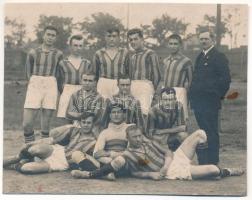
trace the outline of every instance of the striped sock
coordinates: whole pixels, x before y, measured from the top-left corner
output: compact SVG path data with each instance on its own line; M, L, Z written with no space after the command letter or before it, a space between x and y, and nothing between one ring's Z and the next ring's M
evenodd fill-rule
M26 134L28 133L24 133L24 139L25 143L27 143L35 141L35 138L34 131L31 133Z
M49 132L47 132L41 131L41 138L48 138L49 136Z

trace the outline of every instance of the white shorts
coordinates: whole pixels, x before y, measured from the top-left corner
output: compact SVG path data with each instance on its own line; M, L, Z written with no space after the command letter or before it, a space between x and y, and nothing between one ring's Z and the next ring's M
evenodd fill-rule
M32 75L29 82L27 90L25 103L23 108L40 109L40 108L51 109L56 110L57 98L58 93L57 88L57 83L56 78L52 76L46 77L42 76L38 76Z
M172 161L170 165L166 174L166 178L169 179L190 180L192 180L191 172L190 171L191 165L191 161L184 153L179 147L174 153L174 156Z
M119 89L117 85L117 80L113 79L111 79L100 77L97 84L97 91L100 95L106 99L107 98L112 99L113 95L116 95L119 91Z
M151 106L152 101L154 93L154 88L152 82L148 80L132 80L131 87L131 93L136 99L140 101L141 107L141 111L142 109L143 114L148 115L149 110Z
M56 144L54 146L53 144L53 149L54 149L50 157L46 158L44 161L48 163L50 167L50 171L63 171L68 169L69 167L68 163L66 159L65 150L63 146Z
M66 111L71 97L73 93L74 93L81 89L82 86L80 85L75 85L65 84L64 87L63 91L60 97L58 108L57 117L60 117L65 118L66 116Z
M188 119L188 106L187 93L186 89L182 87L174 87L174 88L176 92L176 94L177 100L183 104L184 113L185 119Z

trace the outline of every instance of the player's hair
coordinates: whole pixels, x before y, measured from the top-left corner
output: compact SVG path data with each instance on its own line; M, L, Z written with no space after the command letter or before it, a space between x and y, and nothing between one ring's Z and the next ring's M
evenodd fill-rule
M89 118L87 117L92 117L94 121L95 115L93 112L87 111L85 112L83 112L80 118L82 120Z
M202 33L209 32L209 35L212 40L215 40L215 33L211 30L208 28L202 28L201 30L200 28L198 35L200 35Z
M117 101L114 101L110 102L110 103L108 107L108 111L109 109L108 113L111 114L112 109L115 108L120 108L125 114L126 110L127 109L125 109L123 104Z
M141 128L135 124L128 126L125 131L126 131L126 135L128 138L129 133L133 131L140 130L142 133L142 128Z
M84 73L81 75L81 79L84 75L87 75L94 76L94 79L97 83L98 79L98 78L95 73L91 72L92 71L88 71Z
M55 26L49 25L45 27L44 30L44 34L46 31L47 30L52 30L56 32L56 34L58 34L58 30Z
M163 93L168 94L174 94L176 97L176 92L174 88L169 87L161 89L160 94L161 99L162 97L162 95Z
M115 32L119 35L118 36L120 35L120 30L119 29L114 27L115 28L108 28L105 33L110 33L110 34L114 32Z
M129 79L131 82L131 80L128 74L123 74L119 73L117 80L117 84L119 84L120 79Z
M179 43L182 44L182 39L180 35L176 34L174 34L170 35L167 39L168 43L170 39L174 39L178 40Z
M143 31L141 29L137 28L132 28L134 29L130 29L127 33L127 37L129 37L129 36L134 34L138 34L140 38L143 38Z
M82 40L83 38L83 36L81 35L74 35L72 36L71 37L69 43L71 45L73 40Z

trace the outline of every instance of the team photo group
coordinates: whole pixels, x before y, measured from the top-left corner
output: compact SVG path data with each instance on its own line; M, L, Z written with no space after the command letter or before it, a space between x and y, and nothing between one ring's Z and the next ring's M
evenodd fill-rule
M170 34L167 39L167 46L170 50L165 59L161 60L158 54L146 45L142 28L135 28L127 30L127 43L124 47L121 42L120 30L116 27L109 27L103 32L106 45L94 53L92 60L88 60L82 53L85 47L83 35L72 35L69 39L70 54L65 55L53 45L60 34L56 27L49 24L44 28L42 44L36 48L31 49L27 55L25 69L28 82L23 113L23 147L14 155L5 156L3 160L3 168L15 170L26 175L64 171L68 171L74 179L99 179L114 180L128 177L147 178L157 180L167 179L171 180L218 179L230 176L240 176L246 171L241 168L233 168L232 166L220 167L219 151L220 147L218 118L222 100L229 89L231 81L228 58L215 47L215 33L208 29L202 29L198 34L198 39L202 49L195 62L181 53L183 41L180 35L176 33ZM41 130L40 137L35 138L34 129L34 122L40 115L41 121ZM189 132L190 112L195 116L199 129ZM55 113L62 125L58 127L50 128L50 123ZM161 82L161 65L163 70ZM194 156L198 158L193 160Z

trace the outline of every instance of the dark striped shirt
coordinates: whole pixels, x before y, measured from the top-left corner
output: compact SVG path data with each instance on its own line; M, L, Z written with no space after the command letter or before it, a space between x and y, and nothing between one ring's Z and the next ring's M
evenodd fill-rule
M95 91L92 93L87 94L86 90L80 89L71 96L67 110L67 112L83 113L88 111L94 113L96 117L96 122L94 123L99 123L103 124L103 122L106 118L106 111L108 102L100 95L96 92Z
M136 149L128 147L126 151L124 152L123 157L124 157L126 161L126 165L129 170L133 172L137 171L148 172L158 172L163 166L165 162L165 155L161 152L159 150L160 148L155 147L159 144L150 141L146 141L142 143L141 148Z
M44 51L41 46L35 49L31 49L27 56L26 65L25 67L27 76L29 79L31 75L44 76L56 76L57 71L58 69L58 65L63 56L62 52L59 50L54 48L47 51Z
M118 94L116 95L114 95L112 101L123 105L125 110L126 110L126 123L129 124L133 123L140 127L144 128L144 124L143 115L141 109L140 102L137 100L131 95L126 96L123 98Z
M187 57L181 54L180 54L175 57L172 57L171 55L164 59L164 86L167 87L183 87L187 89L189 88L191 83L192 79L193 66L191 60Z
M89 134L83 134L80 128L73 127L69 129L67 133L68 134L70 135L70 139L69 144L65 147L66 151L65 151L67 156L70 155L71 157L72 152L75 151L88 152L90 156L91 155L92 155L96 140L94 133L92 132Z
M96 52L93 58L93 69L97 76L98 77L102 77L112 79L117 79L120 72L122 74L128 73L129 69L129 57L128 50L125 48L120 48L113 59L107 53L105 48L102 48Z
M154 134L155 136L156 129L166 129L171 128L182 125L185 125L184 113L183 109L183 105L179 102L177 102L177 103L174 110L165 111L160 107L162 106L158 105L153 106L149 112L147 120L146 131L146 132L151 138Z
M79 85L81 84L81 79L82 75L90 70L91 70L91 62L88 60L84 58L81 58L81 62L79 67L77 70L70 61L68 58L61 60L59 64L59 73L58 84L62 92L63 86L64 84Z
M131 58L130 61L130 71L131 79L134 80L151 80L155 88L158 86L160 80L160 76L159 61L157 54L152 50L147 48L144 48L142 51L134 53Z

